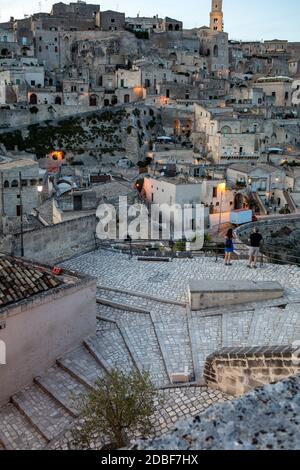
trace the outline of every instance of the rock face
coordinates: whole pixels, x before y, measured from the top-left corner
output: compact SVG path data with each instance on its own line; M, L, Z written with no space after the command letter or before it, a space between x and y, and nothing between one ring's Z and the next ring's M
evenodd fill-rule
M300 435L299 421L300 417L300 376L295 376L280 382L257 389L237 400L214 406L204 413L193 419L181 422L172 433L160 438L149 441L139 441L133 449L162 450L262 450L299 449Z

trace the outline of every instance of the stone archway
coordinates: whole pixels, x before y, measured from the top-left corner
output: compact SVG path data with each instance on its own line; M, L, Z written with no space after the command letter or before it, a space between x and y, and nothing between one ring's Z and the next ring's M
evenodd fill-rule
M89 101L89 105L92 106L97 106L98 102L98 98L97 95L93 95L95 94L91 95L90 96Z
M247 197L241 193L237 193L235 196L234 203L234 210L238 210L247 209L249 206L249 201Z
M174 135L180 135L181 133L181 123L179 119L175 119L173 123L173 129Z
M55 104L61 105L62 104L62 100L61 97L57 96L55 99Z
M37 95L34 93L30 94L29 104L30 103L32 105L36 105L37 103Z

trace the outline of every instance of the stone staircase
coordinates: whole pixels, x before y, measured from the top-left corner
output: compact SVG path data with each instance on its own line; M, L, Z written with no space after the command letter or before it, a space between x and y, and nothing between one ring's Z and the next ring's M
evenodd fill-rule
M102 378L114 368L118 368L126 373L135 368L139 370L148 370L155 386L163 390L174 389L171 383L171 375L188 368L191 383L187 389L192 396L201 389L205 360L212 353L224 347L275 345L291 343L300 338L300 303L295 302L284 305L285 300L268 301L264 303L205 310L200 312L189 310L183 303L166 301L154 297L102 288L98 291L97 314L97 332L86 340L78 347L62 357L40 377L36 377L33 384L11 397L11 402L0 408L0 449L34 449L49 448L71 427L78 415L78 401L80 397L95 386L95 381ZM200 386L193 388L193 381ZM201 403L206 406L201 394Z

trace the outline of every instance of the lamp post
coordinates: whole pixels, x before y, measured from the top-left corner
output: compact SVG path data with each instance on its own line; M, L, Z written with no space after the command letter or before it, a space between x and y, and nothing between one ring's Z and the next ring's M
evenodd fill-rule
M20 205L19 203L20 209L20 228L21 246L21 257L24 257L24 242L23 223L23 212L22 193L22 175L20 171L19 174L19 199Z
M132 259L132 239L130 235L128 233L126 240L127 241L129 242L130 249L130 253L129 258Z
M226 183L221 183L218 188L219 189L221 193L220 206L219 222L218 231L218 235L220 232L222 217L222 208L223 198L223 194L226 190Z

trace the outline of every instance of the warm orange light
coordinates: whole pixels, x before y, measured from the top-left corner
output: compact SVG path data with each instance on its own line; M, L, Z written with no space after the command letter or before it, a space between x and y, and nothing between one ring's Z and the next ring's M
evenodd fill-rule
M51 158L56 161L60 161L64 159L64 152L59 150L58 150L53 151L48 154L49 158Z
M218 186L218 191L221 191L219 192L224 193L226 190L226 183L220 183Z

